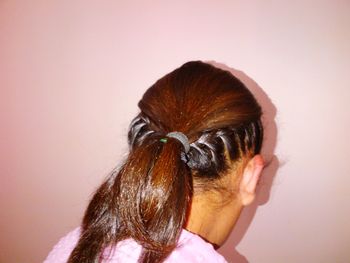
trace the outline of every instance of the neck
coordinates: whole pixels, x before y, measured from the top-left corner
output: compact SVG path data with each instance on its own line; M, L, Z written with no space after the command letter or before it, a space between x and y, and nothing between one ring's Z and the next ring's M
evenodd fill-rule
M221 246L225 242L233 228L242 210L242 205L234 198L224 204L220 204L212 194L200 194L198 195L194 195L189 213L189 215L186 226L187 230L200 236L207 241L216 246Z

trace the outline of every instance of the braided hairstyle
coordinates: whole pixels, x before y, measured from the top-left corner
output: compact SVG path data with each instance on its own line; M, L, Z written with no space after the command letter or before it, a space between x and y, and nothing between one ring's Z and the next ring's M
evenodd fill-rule
M69 262L99 262L103 257L103 250L127 238L132 238L143 247L139 261L143 263L150 262L162 262L175 247L182 229L185 225L194 185L198 185L206 189L211 189L217 179L223 176L229 167L229 162L233 163L246 156L252 156L260 152L263 136L263 130L261 122L261 108L249 90L235 77L229 72L200 61L191 61L161 78L146 91L138 105L141 111L130 124L128 135L130 151L126 160L119 169L114 170L96 192L87 208L82 224L82 232L78 243L70 255ZM167 144L160 141L168 133L175 131L182 132L189 138L190 150L185 152L181 143L176 138L167 138Z

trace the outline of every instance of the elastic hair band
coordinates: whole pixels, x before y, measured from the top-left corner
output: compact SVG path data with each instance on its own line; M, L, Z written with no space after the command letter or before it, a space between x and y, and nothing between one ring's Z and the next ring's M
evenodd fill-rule
M181 132L171 132L166 135L168 137L174 138L181 142L184 147L186 155L190 149L190 145L187 136ZM163 138L159 140L162 142L167 142L166 138Z

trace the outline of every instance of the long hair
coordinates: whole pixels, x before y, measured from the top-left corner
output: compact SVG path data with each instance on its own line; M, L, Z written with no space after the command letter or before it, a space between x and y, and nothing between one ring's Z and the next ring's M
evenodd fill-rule
M191 61L161 78L147 90L138 104L140 112L130 124L128 135L130 151L126 160L118 170L113 171L104 183L99 187L88 206L83 219L81 236L69 259L69 263L84 262L97 262L101 260L104 249L128 238L132 238L143 247L139 261L143 263L152 262L162 262L176 246L177 241L185 223L193 192L193 182L200 182L201 187L208 189L228 168L228 159L233 162L248 154L255 154L260 151L263 137L263 130L260 119L262 114L260 106L247 88L229 72L199 61ZM183 145L176 139L167 137L167 144L161 141L171 131L182 132L189 138L190 149L186 154Z

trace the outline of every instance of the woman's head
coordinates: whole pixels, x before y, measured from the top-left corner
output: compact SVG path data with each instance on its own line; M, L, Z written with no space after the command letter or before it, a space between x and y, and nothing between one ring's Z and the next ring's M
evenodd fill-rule
M138 105L141 111L131 123L128 135L130 151L127 159L118 171L114 172L98 190L90 203L83 221L83 234L71 256L70 262L77 262L83 257L93 259L100 257L103 248L126 238L132 238L143 246L141 258L142 262L161 262L174 248L182 228L196 231L198 222L197 218L208 218L199 225L212 222L212 216L208 216L203 209L199 211L199 207L217 205L219 200L227 204L225 210L229 215L232 209L238 211L233 196L226 193L242 192L242 204L246 203L243 190L252 189L252 181L256 182L261 166L257 170L255 165L261 161L256 157L262 146L263 130L260 119L262 113L260 107L251 93L238 79L228 72L199 61L187 63L160 79L146 91ZM188 139L190 145L189 150L185 151L182 143L176 138L165 136L170 132L182 132ZM217 196L226 196L226 198L218 199Z

